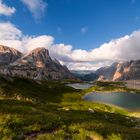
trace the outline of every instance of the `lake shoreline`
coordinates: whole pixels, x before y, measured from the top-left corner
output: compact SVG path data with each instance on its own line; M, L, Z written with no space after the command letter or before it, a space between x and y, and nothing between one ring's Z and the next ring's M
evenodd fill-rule
M105 94L100 92L94 91L96 92L92 92L85 94L82 98L83 100L95 102L99 102L105 104L107 104L115 106L126 109L127 110L132 112L133 110L134 112L137 111L137 112L140 111L140 105L138 99L139 101L140 95L136 93L137 94L134 94L126 92L108 92ZM119 99L117 100L114 99Z

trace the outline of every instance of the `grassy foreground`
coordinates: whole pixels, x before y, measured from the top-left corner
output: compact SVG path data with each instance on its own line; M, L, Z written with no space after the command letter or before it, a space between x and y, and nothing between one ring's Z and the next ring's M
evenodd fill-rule
M35 83L34 81L30 81L26 79L16 79L11 82L1 78L0 81L0 140L140 140L140 129L138 128L140 125L140 120L137 118L129 116L130 113L122 109L102 104L83 101L82 98L88 91L96 90L94 87L84 91L74 89L70 87L65 86L65 84L61 82L49 82ZM107 87L103 85L99 85L95 88L102 90ZM112 86L108 86L108 88Z

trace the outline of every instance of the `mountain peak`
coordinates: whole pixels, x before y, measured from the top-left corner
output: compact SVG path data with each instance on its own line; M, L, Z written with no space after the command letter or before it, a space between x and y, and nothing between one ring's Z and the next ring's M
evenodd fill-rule
M22 54L22 53L17 50L13 48L2 45L0 45L0 53L5 52L7 52L15 54L19 53Z
M71 79L75 78L73 76L68 69L60 64L58 60L54 60L49 56L49 52L47 49L43 48L37 48L33 50L24 56L22 56L22 54L15 49L7 47L1 45L0 48L0 65L0 74L12 76L14 77L15 76L23 77L33 79L40 80L47 79Z
M50 62L51 61L51 57L49 55L49 51L47 49L43 48L37 48L33 50L29 53L29 54L24 57L23 60L28 60L26 61L31 62L35 64L37 63L41 63L45 65L47 63L45 62Z
M7 50L8 48L9 50L9 47L1 45L0 46L0 52L3 51Z
M0 45L0 64L9 64L15 61L21 57L22 55L22 53L13 48L8 47L6 46Z
M30 54L34 55L35 54L44 54L48 56L49 56L49 52L46 48L40 47L38 48L36 48L32 50L29 54L30 56Z

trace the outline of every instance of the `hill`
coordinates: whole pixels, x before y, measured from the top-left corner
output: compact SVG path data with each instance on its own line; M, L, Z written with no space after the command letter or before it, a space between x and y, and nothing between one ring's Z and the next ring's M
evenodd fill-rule
M106 139L109 140L120 139L125 140L140 139L140 131L137 127L139 126L139 119L134 117L130 116L128 112L122 109L103 104L95 103L84 101L81 97L85 95L87 91L95 89L93 87L85 91L73 89L73 88L65 86L65 82L55 81L48 81L36 82L31 80L15 78L11 80L11 79L8 80L1 76L0 81L0 139L5 140L10 140L8 139L17 140L59 140L69 140L67 139L76 140L86 140L95 139L102 140Z

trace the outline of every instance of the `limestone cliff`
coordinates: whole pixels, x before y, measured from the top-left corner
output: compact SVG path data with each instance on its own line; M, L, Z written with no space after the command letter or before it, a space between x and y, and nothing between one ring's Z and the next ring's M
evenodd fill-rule
M140 60L133 60L135 61L121 62L115 63L110 66L107 67L103 67L97 70L95 73L99 75L97 76L104 76L106 79L107 80L119 81L130 80L140 80Z
M15 49L1 45L0 46L0 65L6 65L11 63L15 61L21 57L22 55L22 53L21 53Z
M134 61L133 61L121 63L118 64L117 67L116 71L113 77L113 81L126 80L140 80L140 60L136 60Z
M37 48L28 53L29 54L24 55L16 50L8 47L4 47L7 49L0 49L1 50L3 50L3 53L0 53L1 66L0 67L0 74L1 74L14 77L15 76L19 77L23 77L38 80L50 80L69 79L73 79L74 77L67 68L67 67L60 64L58 60L54 59L53 59L49 56L49 52L47 49L43 48ZM4 64L8 63L7 64L7 65Z
M104 76L104 78L108 80L112 80L113 77L115 73L117 66L118 63L114 63L110 66L104 67L99 68L95 73L100 77L100 76Z

